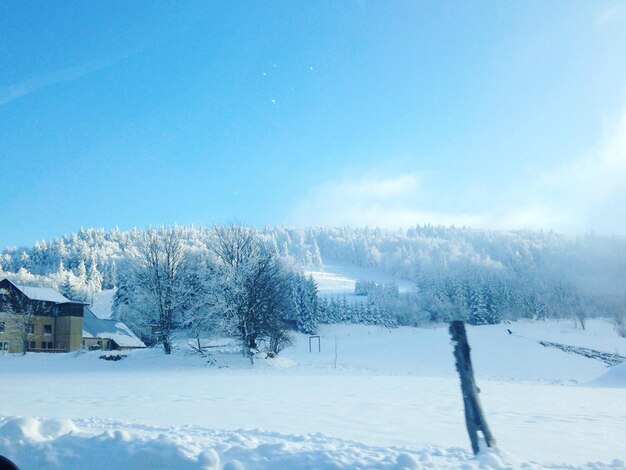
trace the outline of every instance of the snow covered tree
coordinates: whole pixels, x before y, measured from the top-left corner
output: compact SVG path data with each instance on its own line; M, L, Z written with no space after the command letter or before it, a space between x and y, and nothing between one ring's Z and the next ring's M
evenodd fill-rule
M181 306L181 312L180 325L187 330L189 336L195 339L197 343L196 350L202 352L201 339L209 335L224 333L228 333L228 322L224 315L224 297L222 293L222 283L220 277L220 271L204 253L188 254L188 260L185 272L185 302Z
M75 300L77 296L71 281L71 275L68 271L65 275L65 279L59 288L60 293L65 297L70 300Z
M86 285L87 283L87 270L85 260L81 257L77 269L77 271L76 275L80 282Z
M296 330L300 331L307 334L315 334L320 320L320 309L318 303L317 285L311 276L306 276L299 274L294 274L291 278L291 291L293 308L289 316L294 325Z
M235 225L224 227L215 227L213 244L209 245L209 249L217 261L218 272L221 283L222 311L230 328L231 333L236 335L240 342L245 355L254 363L254 354L258 350L260 341L267 338L277 344L281 341L282 333L286 328L285 319L288 315L285 310L289 304L287 295L289 278L280 261L270 247L263 243L255 230Z
M131 268L132 272L132 280L135 284L135 288L142 294L144 303L135 307L140 308L148 308L154 312L152 316L159 330L165 354L170 354L172 347L171 338L174 314L184 299L181 294L185 289L181 281L186 254L179 232L174 228L162 228L158 230L150 230L145 232L133 255Z
M101 274L98 269L96 257L94 252L91 257L88 276L87 284L92 297L94 293L101 291L103 279Z
M419 290L419 320L431 314L434 322L442 318L467 318L470 312L470 289L464 288L478 278L488 289L482 292L488 312L487 322L495 322L500 318L573 318L579 323L582 315L590 316L609 311L607 303L621 295L626 279L625 242L623 238L593 236L567 237L548 232L516 231L499 232L427 225L419 225L406 230L358 229L342 227L306 228L266 227L257 234L263 243L270 244L274 253L278 250L285 269L296 272L305 265L320 265L322 260L334 260L357 266L370 266L389 275L415 282ZM101 288L112 288L123 282L126 271L117 277L115 270L129 261L144 235L144 231L135 229L124 232L88 228L57 240L37 242L32 248L7 247L0 252L0 264L6 276L12 276L58 288L67 277L59 268L60 264L78 278L71 277L79 300L89 299L89 292L97 289L93 282L92 259L97 259L96 267L102 277ZM201 251L213 243L211 230L200 227L178 228L185 250ZM577 295L583 308L574 307ZM562 286L569 292L562 298Z
M110 260L105 263L104 267L104 271L102 275L102 289L112 289L116 287L117 283L117 269L115 260Z
M355 289L354 293L358 296L363 296L370 295L376 287L376 283L371 281L363 280L357 280L355 283Z
M473 325L485 325L489 323L489 314L483 290L479 284L476 281L469 286L469 310L470 312L468 322Z

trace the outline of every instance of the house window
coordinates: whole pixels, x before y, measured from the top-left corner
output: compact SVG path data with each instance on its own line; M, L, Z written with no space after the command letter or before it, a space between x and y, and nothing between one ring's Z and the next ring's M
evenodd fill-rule
M9 343L7 342L0 342L0 350L5 350L5 351L9 349Z
M47 342L42 342L41 344L41 348L44 349L48 348L47 347Z
M4 332L5 330L5 322L0 322L0 332Z
M35 341L30 341L29 344L29 349L34 349L36 348L36 344Z
M50 349L54 349L53 344L53 342L48 342L47 344L47 348Z
M44 325L44 335L52 335L52 325Z
M30 323L25 326L27 327L26 329L28 334L34 334L34 324L32 323Z

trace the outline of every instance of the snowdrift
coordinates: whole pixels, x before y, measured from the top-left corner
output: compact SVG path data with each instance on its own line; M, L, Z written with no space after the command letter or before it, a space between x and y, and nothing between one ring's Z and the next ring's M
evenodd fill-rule
M572 469L577 467L566 465L546 466L531 462L521 462L495 449L486 451L476 458L465 449L432 447L416 450L393 447L377 447L331 437L320 433L311 435L288 435L260 430L217 431L199 427L163 428L91 420L81 426L70 420L23 418L2 418L0 422L0 453L7 456L24 469L73 470L145 469L208 470L273 469L346 469L367 468L403 470L435 468L440 469L488 470L520 468L528 470L545 468L558 469ZM596 462L579 467L599 470L624 468L624 462L617 459L608 464Z
M626 388L626 363L623 363L612 368L607 372L603 375L597 379L591 382L591 386L592 385L603 387L611 387Z

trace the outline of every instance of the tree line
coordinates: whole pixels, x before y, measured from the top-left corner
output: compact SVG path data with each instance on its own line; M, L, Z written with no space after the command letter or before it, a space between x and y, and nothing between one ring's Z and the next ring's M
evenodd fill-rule
M201 250L189 251L183 241L180 232L172 228L144 231L140 242L135 244L119 267L119 283L114 298L114 309L118 316L142 335L145 340L150 341L151 331L156 327L166 355L172 351L172 336L176 330L183 330L198 337L209 334L218 334L232 337L238 341L244 354L253 362L255 353L262 349L273 355L278 353L292 342L289 329L313 333L317 325L317 289L313 280L289 268L266 241L261 238L256 230L244 226L231 225L224 227L214 227L206 245Z
M256 239L280 261L283 270L297 277L298 271L315 268L329 261L375 268L389 275L414 281L416 290L395 296L382 296L369 292L365 303L343 306L341 298L319 299L321 319L351 318L355 319L388 318L387 312L391 309L398 324L418 324L455 318L464 318L477 324L497 322L501 319L574 317L583 326L586 317L597 315L614 317L621 329L626 329L626 237L591 235L575 237L540 231L493 231L423 225L404 230L338 227L317 228L266 227L254 231ZM0 254L0 274L19 283L54 287L70 298L89 302L94 293L111 288L123 289L130 275L127 267L149 230L108 231L89 228L55 240L38 242L31 248L6 248ZM207 255L215 239L215 227L172 227L192 264L206 264L205 259L216 259L216 255ZM366 280L360 288L370 289ZM205 269L215 269L214 263Z

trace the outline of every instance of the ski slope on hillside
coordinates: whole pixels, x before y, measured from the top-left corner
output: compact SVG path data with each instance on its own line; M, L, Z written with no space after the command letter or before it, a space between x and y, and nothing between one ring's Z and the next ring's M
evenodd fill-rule
M587 468L623 468L626 451L626 382L601 362L541 346L538 340L580 344L605 351L624 351L626 340L618 336L607 321L593 320L584 331L574 328L573 322L525 322L468 329L482 401L502 453L475 459L471 456L465 430L461 397L446 328L400 328L391 330L363 325L326 325L320 330L321 352L303 335L276 360L258 359L254 368L236 352L215 353L215 364L189 352L181 339L177 350L168 358L158 349L135 351L119 362L100 361L98 352L54 355L36 354L0 356L3 396L0 423L0 453L8 455L27 468L83 468L87 460L92 468L453 468ZM611 388L594 385L603 377L611 377ZM75 467L69 466L63 456L74 456Z
M395 283L401 293L410 292L414 292L416 287L412 281L395 277L387 274L375 268L360 267L341 262L329 261L325 261L323 266L317 269L312 269L305 270L305 274L310 274L317 283L319 294L329 296L344 296L353 300L358 299L354 294L355 284L357 280L371 281L380 284Z
M320 268L312 270L307 268L303 272L312 276L316 281L320 295L331 296L343 296L353 301L362 301L363 297L354 296L355 281L360 280L372 281L380 284L395 283L398 287L400 292L413 292L416 286L413 282L388 275L374 268L359 267L343 263L330 261ZM93 303L90 307L96 316L105 319L111 318L112 314L113 298L116 290L110 289L93 294Z

